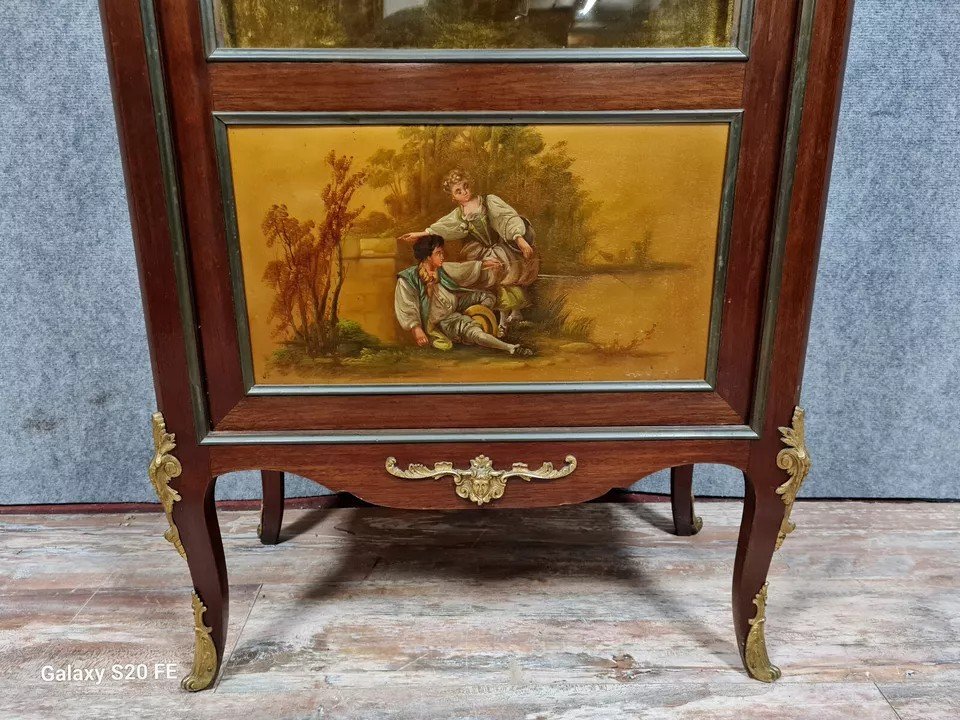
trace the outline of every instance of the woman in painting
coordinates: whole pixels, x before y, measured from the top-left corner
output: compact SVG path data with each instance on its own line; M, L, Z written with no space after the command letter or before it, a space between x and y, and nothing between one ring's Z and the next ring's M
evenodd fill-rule
M461 254L464 261L484 260L497 260L502 266L498 269L484 270L477 287L497 290L501 317L501 333L507 323L522 320L521 310L530 304L526 288L538 278L540 259L534 245L534 232L528 221L502 199L493 194L481 195L474 194L470 175L457 168L448 174L443 183L443 190L449 193L456 206L452 212L436 221L424 231L407 233L400 238L410 243L429 235L439 235L447 241L463 241Z

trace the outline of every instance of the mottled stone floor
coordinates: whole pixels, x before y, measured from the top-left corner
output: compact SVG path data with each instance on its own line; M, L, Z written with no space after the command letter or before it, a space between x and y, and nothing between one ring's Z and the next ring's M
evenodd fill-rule
M180 692L177 678L189 668L193 643L188 568L162 537L163 515L0 515L0 719L41 718L284 718L610 720L619 718L741 720L759 719L956 720L960 713L960 504L803 502L794 511L799 527L773 561L766 633L772 658L785 671L782 681L769 686L748 679L741 669L731 628L729 590L740 512L737 502L700 503L705 529L693 539L670 535L669 504L582 506L557 510L442 513L357 509L287 511L283 545L265 548L257 542L255 512L220 513L231 581L231 616L226 665L214 689L193 695ZM104 681L43 681L42 667L104 669ZM149 679L112 679L114 665L124 674L143 665ZM152 677L157 664L174 663L174 678Z

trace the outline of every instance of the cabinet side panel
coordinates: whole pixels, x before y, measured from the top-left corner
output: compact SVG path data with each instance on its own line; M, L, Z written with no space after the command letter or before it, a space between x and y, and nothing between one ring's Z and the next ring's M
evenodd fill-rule
M815 9L814 26L808 64L807 84L800 129L796 169L784 257L784 270L777 317L769 385L766 390L767 408L763 427L757 428L762 437L756 451L775 453L780 446L778 427L789 425L794 408L799 402L819 251L824 219L846 56L853 9L853 0L819 0Z
M191 441L203 428L197 428L191 403L193 388L190 377L186 339L179 304L170 221L149 67L147 60L147 47L139 4L117 0L100 0L101 14L134 240L139 272L158 406L165 416L168 429L178 434L182 454L197 446Z

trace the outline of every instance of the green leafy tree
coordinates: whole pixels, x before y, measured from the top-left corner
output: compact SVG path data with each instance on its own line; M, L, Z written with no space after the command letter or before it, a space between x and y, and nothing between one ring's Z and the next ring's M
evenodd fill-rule
M572 171L573 160L564 141L547 147L540 132L534 128L520 125L484 126L437 126L404 128L399 131L403 144L399 150L380 149L369 158L369 182L371 186L388 190L385 203L397 234L426 226L452 209L452 200L442 188L443 177L457 166L473 175L475 192L498 194L527 218L535 228L545 271L575 271L594 237L589 220L598 206L582 187L582 179Z

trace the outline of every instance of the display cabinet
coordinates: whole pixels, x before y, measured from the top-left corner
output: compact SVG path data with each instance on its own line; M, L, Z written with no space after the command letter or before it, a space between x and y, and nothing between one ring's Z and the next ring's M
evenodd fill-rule
M692 465L718 462L745 472L744 511L733 576L733 629L748 674L768 682L781 674L768 658L764 635L767 574L774 552L793 528L790 511L809 468L799 394L851 8L851 0L369 0L101 0L157 394L150 479L170 520L166 537L187 560L194 585L195 661L183 687L196 691L211 685L222 661L228 613L227 573L214 502L215 478L239 469L263 471L262 540L275 543L281 523L284 473L294 473L373 504L408 509L530 508L586 502L671 467L677 534L699 531L692 495Z

